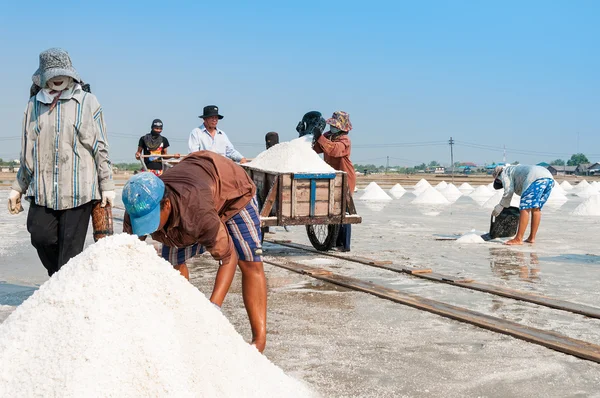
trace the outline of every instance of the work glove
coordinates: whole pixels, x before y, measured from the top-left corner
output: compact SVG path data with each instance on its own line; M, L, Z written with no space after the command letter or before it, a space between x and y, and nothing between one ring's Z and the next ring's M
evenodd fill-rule
M101 207L105 207L107 203L112 207L116 194L115 196L115 191L103 191L102 194L102 198Z
M10 193L8 199L8 209L11 214L15 215L23 211L24 210L22 206L21 201L22 193L13 189Z
M322 128L319 126L315 126L313 129L313 142L316 142L322 134Z
M495 206L492 212L492 215L495 217L499 216L502 211L503 211L504 207L500 204L499 204Z

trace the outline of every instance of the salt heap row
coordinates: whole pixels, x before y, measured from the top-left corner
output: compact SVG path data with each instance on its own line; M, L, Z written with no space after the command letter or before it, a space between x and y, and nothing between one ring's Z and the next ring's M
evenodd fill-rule
M406 192L406 188L405 190L399 183L397 183L388 191L392 197L396 198L397 199L401 198Z
M133 236L122 234L102 239L71 260L7 318L0 326L0 397L38 396L43 397L160 397L304 397L313 395L303 384L289 377L242 338L224 316L194 287L157 254L154 248Z
M294 172L317 173L330 173L336 171L324 161L312 148L312 135L307 135L287 142L282 142L262 152L252 161L245 164L245 166L256 169L273 172L286 173Z
M365 189L363 194L360 198L360 200L377 201L389 201L393 199L385 193L385 191L374 182L371 182Z
M596 194L597 195L592 195L588 197L585 201L575 208L572 214L578 216L600 216L600 195Z

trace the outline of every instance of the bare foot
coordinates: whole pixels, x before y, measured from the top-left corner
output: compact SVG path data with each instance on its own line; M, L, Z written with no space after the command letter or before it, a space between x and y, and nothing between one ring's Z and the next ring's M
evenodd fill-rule
M526 239L525 242L532 244L535 243L535 239L533 239L530 237Z
M515 238L503 243L506 245L522 245L523 243L523 241L516 238Z
M252 341L251 345L254 346L261 354L264 350L266 345L266 339L264 340L262 339L258 341L256 340Z

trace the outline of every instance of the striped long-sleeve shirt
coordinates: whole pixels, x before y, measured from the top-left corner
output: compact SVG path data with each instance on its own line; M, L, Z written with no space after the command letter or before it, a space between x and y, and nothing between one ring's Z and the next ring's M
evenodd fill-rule
M114 183L112 177L112 167L108 154L108 145L104 120L101 106L95 96L76 87L70 99L60 99L51 112L50 105L42 102L34 96L30 99L25 112L22 133L21 164L15 181L12 188L33 198L35 204L56 210L70 209L101 198L100 192L114 190Z

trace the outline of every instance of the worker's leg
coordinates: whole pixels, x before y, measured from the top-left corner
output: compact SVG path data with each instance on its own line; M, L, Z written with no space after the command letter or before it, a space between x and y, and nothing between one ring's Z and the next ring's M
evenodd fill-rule
M226 223L229 232L239 257L238 264L242 273L242 295L251 326L253 338L253 343L260 352L264 350L266 343L267 294L266 280L262 260L261 234L259 214L256 201L254 198L248 205Z
M84 247L88 228L94 202L90 202L81 206L71 209L61 211L59 216L58 239L59 250L58 265L58 270L71 259L82 252Z
M525 241L529 243L535 243L536 236L541 220L541 210L548 199L555 184L554 180L549 178L539 179L533 182L532 185L535 193L530 203L531 208L531 228L529 237Z
M531 243L535 243L535 239L541 220L541 210L538 208L533 208L535 209L531 209L532 211L531 215L532 213L531 220L532 218L530 233L529 237L525 240L526 242Z
M532 209L525 209L520 211L520 217L518 229L516 236L512 239L504 243L507 245L523 245L523 238L528 225L529 217Z
M28 213L27 220L27 229L30 234L31 243L36 249L40 260L47 271L49 276L51 276L58 271L58 252L59 248L58 241L58 216L57 212L51 209L31 203Z
M187 266L186 261L196 255L204 252L204 247L198 244L182 248L172 247L163 244L162 248L161 253L162 258L170 262L174 269L178 270L182 276L189 280L189 271Z

